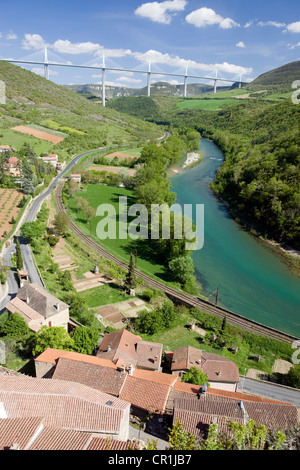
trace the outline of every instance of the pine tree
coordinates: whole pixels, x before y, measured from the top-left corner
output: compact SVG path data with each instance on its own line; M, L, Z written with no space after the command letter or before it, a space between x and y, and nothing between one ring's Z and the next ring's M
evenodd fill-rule
M124 285L127 290L134 289L136 286L136 281L134 269L134 258L132 254L131 254L129 266L127 274L125 280Z
M17 269L20 270L23 268L23 260L21 250L20 243L18 239L17 238L16 245L16 255Z

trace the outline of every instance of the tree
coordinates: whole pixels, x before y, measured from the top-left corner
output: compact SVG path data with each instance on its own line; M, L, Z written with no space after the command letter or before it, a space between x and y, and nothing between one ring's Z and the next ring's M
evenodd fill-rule
M30 330L27 324L23 318L22 316L21 316L17 313L13 313L9 315L7 319L4 323L0 328L0 334L2 335L6 335L13 338L18 339L19 339L29 334Z
M74 342L64 327L49 327L45 325L36 333L35 343L32 352L33 356L36 356L40 354L48 348L67 350L73 350L74 346Z
M133 254L131 254L130 259L128 270L124 283L124 285L125 289L130 290L135 288L137 283L136 282L134 264L134 259Z
M8 274L10 270L9 266L6 265L6 261L2 258L0 258L0 284L5 284Z
M191 257L187 255L185 255L172 259L169 263L169 267L173 274L176 279L182 284L184 284L189 281L192 276L193 278L194 270L194 265Z
M207 375L202 372L201 370L194 366L193 366L183 375L182 380L182 382L195 384L196 385L200 385L202 386L205 382L209 387L208 379Z
M68 214L67 214L63 212L57 212L55 215L53 224L56 232L60 235L64 235L67 233L69 226L69 219L70 221Z
M27 222L22 225L22 229L21 229L23 237L26 238L29 244L34 244L35 241L41 238L41 237L44 233L45 229L43 225L38 221L35 221L31 222Z
M286 375L285 378L289 386L297 388L300 388L300 365L296 365L292 367L291 367L289 371Z
M196 450L198 446L194 435L190 433L183 429L183 426L178 419L176 423L170 430L169 428L168 450Z
M85 213L88 224L89 222L90 228L90 236L92 235L91 222L92 218L95 217L96 213L96 212L95 208L89 205L85 209Z
M35 189L33 182L30 179L26 178L28 179L24 179L22 189L25 194L29 194L32 195L34 193Z
M17 269L20 270L23 268L23 260L21 250L19 239L17 239L16 244L16 255Z
M98 343L99 337L99 333L95 328L89 327L77 327L72 335L72 338L74 342L74 348L77 352L91 355L95 349Z

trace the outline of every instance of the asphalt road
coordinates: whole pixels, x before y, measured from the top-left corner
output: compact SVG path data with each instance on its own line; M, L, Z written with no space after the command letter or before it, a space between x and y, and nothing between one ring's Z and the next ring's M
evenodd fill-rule
M37 213L44 200L51 194L59 180L77 163L80 158L96 150L91 150L93 151L86 152L76 156L66 167L62 172L55 177L49 186L48 189L35 199L23 223L34 221ZM24 267L28 273L29 277L31 283L36 283L40 285L43 285L35 265L30 246L26 242L20 235L18 236L20 243L24 266ZM15 270L11 269L7 280L8 290L7 294L4 299L0 303L0 315L4 311L7 304L11 299L15 297L18 291L19 287L16 275ZM6 250L5 250L2 257L6 261L7 266L11 267L11 256L15 250L15 245L14 243Z
M294 389L278 385L264 381L260 381L249 379L250 378L241 377L239 384L239 389L246 393L261 396L267 398L281 401L294 404L295 406L300 407L300 389Z

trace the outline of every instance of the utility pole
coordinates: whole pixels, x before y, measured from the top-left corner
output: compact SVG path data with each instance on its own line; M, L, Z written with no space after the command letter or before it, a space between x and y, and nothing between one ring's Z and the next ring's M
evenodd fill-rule
M216 305L217 307L218 300L219 288L218 286L216 293L215 307Z

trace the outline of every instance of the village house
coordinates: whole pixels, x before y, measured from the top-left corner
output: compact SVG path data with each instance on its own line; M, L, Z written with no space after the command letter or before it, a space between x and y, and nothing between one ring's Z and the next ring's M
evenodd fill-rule
M56 154L50 154L47 156L41 157L42 161L46 163L50 163L51 164L56 168L58 161L58 155Z
M0 145L0 153L5 152L9 152L13 150L10 146L6 145ZM15 152L15 149L14 150Z
M226 427L229 420L244 423L251 419L263 424L281 429L298 423L297 408L292 404L235 391L231 391L185 383L176 375L140 369L130 368L124 369L116 365L110 360L69 351L64 351L49 348L35 359L36 377L45 377L58 381L77 382L129 403L132 419L138 418L147 421L149 427L153 421L169 426L178 419L188 431L192 433L198 438L207 431L209 424L217 423L220 429L226 431ZM151 414L152 420L147 420Z
M228 423L231 421L236 423L245 424L250 420L262 425L265 425L267 429L284 432L289 428L293 427L299 424L298 413L297 407L292 404L272 400L264 399L251 395L233 392L229 396L225 393L218 395L216 390L205 391L200 387L196 396L194 389L190 394L187 387L185 391L175 392L173 399L173 425L179 420L186 431L192 434L198 439L202 437L206 438L209 427L212 423L217 424L219 432L229 433Z
M8 419L15 419L42 418L42 422L35 424L41 428L41 423L46 431L45 436L49 432L49 428L55 428L58 435L62 430L79 431L92 434L93 437L114 439L122 441L128 441L129 431L130 404L115 397L78 383L53 379L40 379L23 375L17 376L0 375L0 423ZM2 437L0 431L0 443Z
M191 367L195 367L201 370L208 377L208 381L213 388L231 391L236 391L239 380L239 373L237 365L234 362L216 354L211 354L190 346L186 346L181 348L176 349L172 354L169 351L170 363L171 361L170 369L172 374L182 377Z
M16 177L20 177L21 175L21 170L19 164L19 160L17 157L13 156L11 157L10 157L6 165L6 169L9 171L12 176Z
M80 184L81 182L81 174L70 174L69 176L69 180L72 180Z
M101 391L115 396L131 404L132 413L137 416L146 416L149 411L160 414L164 413L169 394L178 377L160 372L140 369L137 369L131 365L125 369L120 364L116 365L111 360L69 351L58 350L49 348L35 359L35 369L37 378L55 378L61 380L68 380L77 381L88 386L96 388Z
M11 300L6 307L9 313L17 313L22 316L32 331L37 332L45 325L50 327L53 326L62 326L68 331L69 317L69 306L51 294L44 288L36 284L31 283L27 283L19 289L16 297Z
M127 330L123 329L106 335L103 338L97 352L97 357L109 359L115 364L121 367L127 367L132 366L138 369L140 368L155 371L161 371L161 364L163 345L159 343L155 343L143 341L141 337L133 334Z

